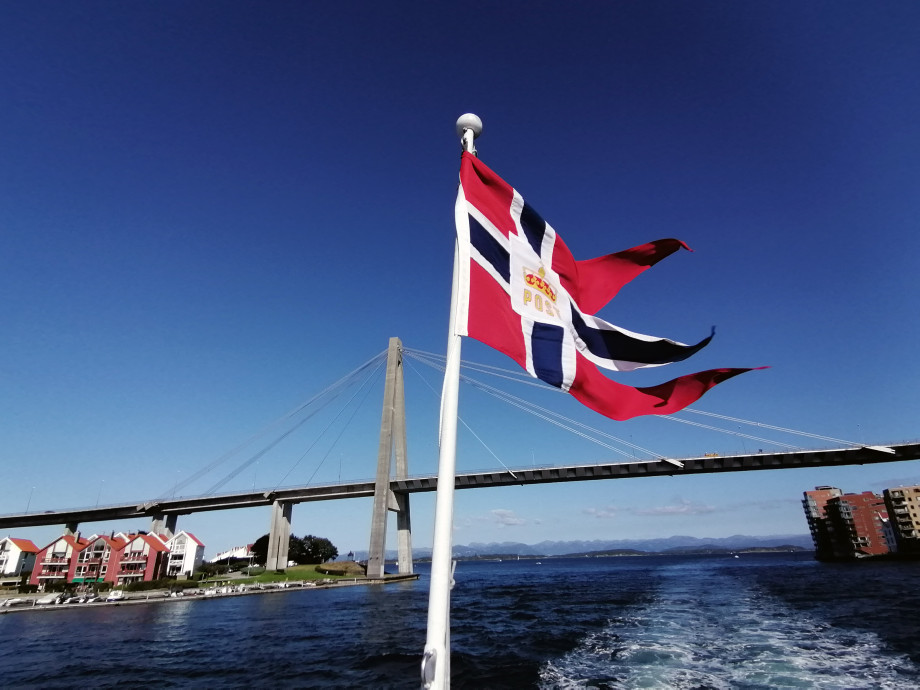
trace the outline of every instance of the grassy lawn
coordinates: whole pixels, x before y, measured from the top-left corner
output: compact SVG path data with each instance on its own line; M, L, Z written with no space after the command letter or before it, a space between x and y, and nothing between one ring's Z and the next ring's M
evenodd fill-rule
M287 568L284 572L280 572L266 571L252 578L247 578L246 582L262 583L287 581L292 580L296 581L305 580L338 579L342 579L343 576L334 576L321 573L316 570L316 565L296 565Z
M348 574L340 575L321 573L316 570L317 566L313 564L309 565L297 565L289 567L283 572L267 571L251 577L233 578L232 582L236 584L271 583L289 581L303 581L328 579L335 580L359 578L364 578L364 572L357 566L349 568ZM202 585L212 584L218 582L226 582L228 578L219 576L202 582ZM342 563L330 564L326 567L346 566Z

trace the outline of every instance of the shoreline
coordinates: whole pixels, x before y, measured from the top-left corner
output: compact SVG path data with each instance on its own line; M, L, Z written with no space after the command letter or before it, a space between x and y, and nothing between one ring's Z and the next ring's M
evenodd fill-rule
M0 604L11 599L30 599L30 602L10 607L4 606L0 607L0 615L24 612L57 611L80 609L92 609L113 606L153 604L188 601L203 601L233 597L281 593L296 590L314 590L335 588L344 586L381 585L419 580L419 574L400 575L395 574L381 578L346 578L324 583L310 580L286 582L282 585L268 586L258 584L242 585L223 585L205 589L199 589L193 594L185 594L174 596L164 589L139 592L118 601L107 601L103 599L95 602L39 605L34 602L47 595L43 593L26 594L0 599Z

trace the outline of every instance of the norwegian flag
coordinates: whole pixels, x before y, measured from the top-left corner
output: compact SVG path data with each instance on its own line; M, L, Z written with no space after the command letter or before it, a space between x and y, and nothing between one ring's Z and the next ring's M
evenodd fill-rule
M514 189L472 154L463 152L456 213L459 285L455 333L472 337L508 355L533 376L572 394L577 400L601 414L620 421L647 414L671 414L691 404L717 383L752 369L736 368L716 369L683 376L657 386L637 388L614 382L596 368L627 371L685 360L708 344L713 335L692 346L619 328L593 315L613 298L621 287L662 259L682 248L690 249L678 239L664 239L591 260L577 262L555 232Z

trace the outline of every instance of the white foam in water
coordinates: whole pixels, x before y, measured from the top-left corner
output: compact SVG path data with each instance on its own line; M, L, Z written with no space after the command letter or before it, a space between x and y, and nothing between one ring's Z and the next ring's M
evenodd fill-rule
M660 570L662 585L656 600L644 608L631 610L626 617L611 620L607 628L587 636L576 649L562 657L545 663L540 672L542 689L589 688L766 689L779 688L870 688L900 690L915 681L920 670L906 656L894 653L873 633L835 628L758 590L741 590L745 582L712 572L704 579L686 576L682 568Z

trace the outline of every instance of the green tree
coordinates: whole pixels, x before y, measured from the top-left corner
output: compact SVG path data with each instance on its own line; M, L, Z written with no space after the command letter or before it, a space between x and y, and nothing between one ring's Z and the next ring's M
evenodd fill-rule
M302 540L303 546L307 559L304 563L322 563L329 560L333 560L338 557L338 550L329 539L318 537L311 535L307 535Z
M257 539L252 545L250 549L252 556L253 562L258 565L264 566L267 560L268 543L269 539L269 534L265 534Z
M289 541L288 559L297 564L304 564L321 563L336 558L338 554L337 550L328 539L317 537L310 535L301 539L292 535ZM267 558L269 535L265 534L254 542L251 548L254 563L258 565L265 565Z
M289 545L289 552L288 556L289 560L299 565L305 564L310 562L303 540L291 535Z

